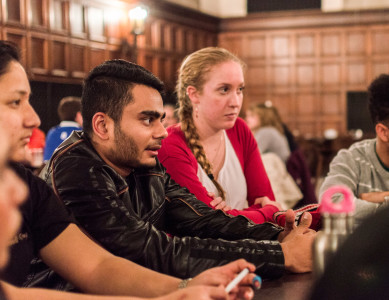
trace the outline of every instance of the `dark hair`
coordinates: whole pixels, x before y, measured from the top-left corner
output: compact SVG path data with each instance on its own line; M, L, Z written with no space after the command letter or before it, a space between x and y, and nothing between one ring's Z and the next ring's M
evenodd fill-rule
M7 41L0 40L0 76L7 72L9 64L11 61L15 61L19 62L20 60L20 54L18 49L16 45Z
M368 105L372 121L375 124L379 123L383 121L389 121L389 74L382 74L374 80L372 82L368 88Z
M162 95L164 91L164 83L149 71L139 65L123 60L116 59L107 61L93 69L85 80L84 83L82 97L82 106L83 128L86 133L92 133L92 118L97 112L101 112L105 113L117 123L121 120L123 110L126 105L132 101L131 89L137 84L145 85L155 89Z
M62 99L61 100L58 106L58 115L61 121L75 121L75 120L77 113L81 111L81 99L82 98L78 97L69 96Z

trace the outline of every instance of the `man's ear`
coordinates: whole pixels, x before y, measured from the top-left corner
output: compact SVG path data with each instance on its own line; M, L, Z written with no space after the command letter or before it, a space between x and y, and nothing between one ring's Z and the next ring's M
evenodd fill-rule
M199 104L198 90L193 86L188 86L186 90L186 94L187 94L193 105L194 104Z
M103 140L108 140L110 136L111 127L113 124L113 120L104 113L100 112L98 112L93 116L92 121L92 125L94 134Z
M384 142L388 142L389 140L389 129L385 125L381 123L377 123L375 127L375 130L378 138Z

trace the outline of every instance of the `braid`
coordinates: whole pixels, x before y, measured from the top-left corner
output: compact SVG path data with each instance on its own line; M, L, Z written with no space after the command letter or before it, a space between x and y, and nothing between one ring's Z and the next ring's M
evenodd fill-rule
M193 120L192 114L193 110L192 106L188 107L186 110L184 105L180 105L179 114L181 122L181 128L184 133L187 142L189 147L194 155L197 161L214 184L218 191L220 197L225 201L225 192L219 182L214 178L212 170L212 166L208 160L203 147L199 141L200 139L195 126Z
M214 177L211 165L200 142L200 138L194 123L193 116L193 106L186 92L187 86L193 86L199 91L201 91L206 80L206 76L213 66L214 66L227 61L234 61L239 63L244 68L244 63L226 49L214 47L208 47L195 52L186 57L180 67L176 88L179 105L178 113L181 123L181 128L184 133L188 145L195 157L197 161L217 188L219 195L223 199L225 199L225 192L219 183Z

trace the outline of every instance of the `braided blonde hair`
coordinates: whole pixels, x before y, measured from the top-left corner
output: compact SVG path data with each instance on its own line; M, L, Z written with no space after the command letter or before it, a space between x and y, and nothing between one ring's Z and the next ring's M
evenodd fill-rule
M212 167L199 140L200 140L193 118L193 105L186 91L188 86L192 86L196 88L196 90L201 92L205 83L207 80L207 75L213 67L222 63L230 61L234 61L240 64L244 69L245 65L242 61L226 49L215 47L208 47L197 51L187 56L182 63L179 70L178 78L176 88L179 106L178 111L182 129L189 147L194 155L197 161L215 185L219 193L219 196L225 199L225 192L221 186L213 176Z

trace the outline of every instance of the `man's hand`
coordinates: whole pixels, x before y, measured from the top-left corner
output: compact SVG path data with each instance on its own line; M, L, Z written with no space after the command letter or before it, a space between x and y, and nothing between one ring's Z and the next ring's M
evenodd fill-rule
M282 242L286 236L290 234L296 227L295 222L295 214L293 210L291 209L290 209L285 212L285 222L284 231L279 234L278 239L279 242Z
M374 203L382 203L385 201L385 197L389 197L389 192L370 192L368 193L363 193L359 194L359 198L366 201Z
M278 210L282 210L282 208L280 204L275 201L271 200L266 196L262 197L256 198L254 204L260 204L262 208L263 207L266 205L272 205L278 208Z
M227 205L225 201L220 197L215 197L215 194L210 192L209 191L208 196L209 196L213 198L213 199L210 203L213 208L216 209L220 209L226 212L226 211L231 210L231 207Z
M205 271L200 274L191 280L188 284L188 286L203 285L218 286L222 285L224 289L243 269L248 268L250 272L229 294L229 299L252 299L254 292L253 294L252 284L253 280L256 275L253 273L256 269L254 265L249 263L245 259L240 259L220 267L216 267Z
M285 269L294 273L303 273L312 271L312 246L316 233L314 230L309 229L312 220L312 216L306 212L302 215L301 223L297 226L294 225L294 213L290 209L291 213L287 210L285 230L283 237L280 239L285 261ZM292 226L291 217L293 214L293 224Z

